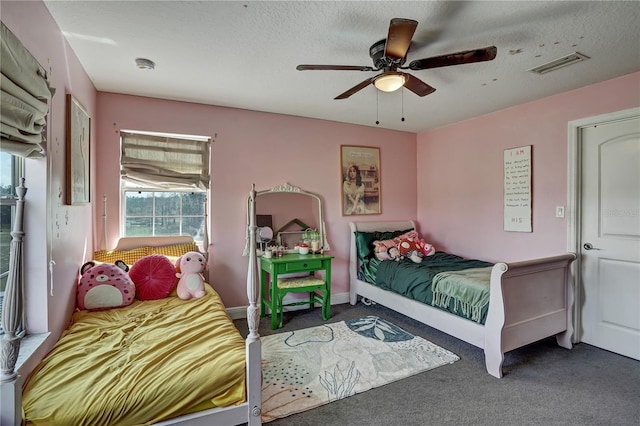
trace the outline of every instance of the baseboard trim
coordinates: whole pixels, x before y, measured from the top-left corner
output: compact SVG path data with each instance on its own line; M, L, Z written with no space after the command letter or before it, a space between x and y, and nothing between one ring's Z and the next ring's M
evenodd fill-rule
M247 306L241 306L239 307L227 308L227 312L232 320L247 318ZM349 293L331 294L331 305L335 305L349 303ZM303 305L298 306L285 307L285 312L291 311L308 309L308 307ZM289 296L285 296L284 303L296 300L294 298Z

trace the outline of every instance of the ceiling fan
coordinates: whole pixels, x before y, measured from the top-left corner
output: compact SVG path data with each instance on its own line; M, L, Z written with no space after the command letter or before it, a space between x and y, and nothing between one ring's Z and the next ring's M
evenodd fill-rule
M436 89L414 76L400 71L402 69L410 69L415 71L440 67L493 60L497 53L497 48L493 46L472 50L464 51L411 61L408 66L404 66L411 41L418 24L415 20L399 18L393 18L390 22L387 38L374 43L369 50L369 54L375 66L323 65L297 65L297 70L378 71L382 70L383 72L373 77L367 79L339 95L335 99L345 99L373 83L381 91L391 92L404 86L417 95L422 97L434 92Z

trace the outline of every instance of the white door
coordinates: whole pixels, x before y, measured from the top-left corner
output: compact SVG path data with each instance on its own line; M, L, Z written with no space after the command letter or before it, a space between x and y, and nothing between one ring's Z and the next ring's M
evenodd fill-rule
M636 117L599 124L582 128L580 137L582 157L580 181L581 185L581 228L580 232L582 293L582 341L589 344L636 359L640 359L640 119Z

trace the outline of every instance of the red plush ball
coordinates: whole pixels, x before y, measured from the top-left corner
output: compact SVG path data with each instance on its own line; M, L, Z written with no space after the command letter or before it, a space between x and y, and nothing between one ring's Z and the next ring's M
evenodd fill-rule
M134 283L136 288L136 298L143 300L154 300L167 297L175 289L177 282L176 271L175 267L167 257L162 255L155 254L144 257L135 262L129 272L129 276Z

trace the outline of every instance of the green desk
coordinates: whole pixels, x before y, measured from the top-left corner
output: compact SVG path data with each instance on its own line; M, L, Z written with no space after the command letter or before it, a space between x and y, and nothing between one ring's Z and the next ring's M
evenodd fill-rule
M325 271L325 280L328 290L327 299L323 304L323 310L322 315L325 320L330 318L331 260L335 257L322 254L309 254L305 255L295 254L286 254L280 257L276 257L268 258L260 257L261 313L262 318L266 315L266 306L270 307L272 320L272 329L277 329L277 305L278 301L277 292L277 279L278 275L305 272L312 274L316 271ZM309 302L298 302L285 305L286 306L297 305L309 303L313 309L314 302L312 294ZM267 279L267 273L270 277L268 293L266 290Z

